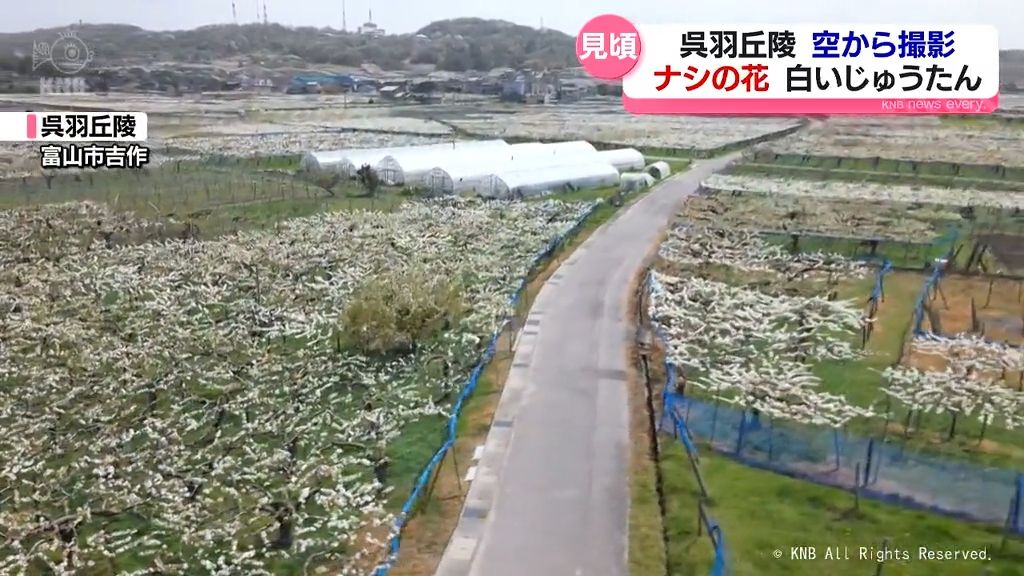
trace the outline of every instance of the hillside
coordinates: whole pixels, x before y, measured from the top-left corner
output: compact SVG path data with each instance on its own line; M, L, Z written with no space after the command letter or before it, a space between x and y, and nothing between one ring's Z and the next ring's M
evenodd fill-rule
M569 35L556 31L536 29L501 21L464 18L431 23L416 34L390 35L376 38L327 28L291 28L276 24L217 25L173 32L155 32L128 25L90 24L73 27L74 32L94 51L94 67L99 68L166 63L208 65L228 63L257 64L270 68L285 66L317 65L358 66L371 63L387 70L400 70L412 64L430 64L447 71L488 70L498 67L520 67L549 68L575 65L574 40ZM0 70L25 74L32 73L32 40L56 38L67 29L56 28L0 35Z
M372 64L389 71L407 70L482 71L505 67L543 69L577 65L573 37L559 31L542 30L498 20L461 18L434 22L413 34L374 37L327 28L288 27L277 24L214 25L179 31L149 31L130 25L100 24L77 25L71 29L90 47L95 57L88 70L112 86L162 87L178 85L201 89L214 89L239 73L279 81L301 71L314 69L340 71ZM55 28L0 35L0 92L31 85L34 75L53 73L46 65L33 72L32 51L33 41L54 41L68 28ZM1001 53L1002 85L1024 89L1024 51L1016 50Z

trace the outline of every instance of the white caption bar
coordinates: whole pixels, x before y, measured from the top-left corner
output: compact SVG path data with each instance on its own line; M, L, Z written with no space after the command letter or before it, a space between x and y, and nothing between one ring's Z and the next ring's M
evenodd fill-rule
M148 138L147 114L135 112L0 112L0 141L9 142L142 142Z

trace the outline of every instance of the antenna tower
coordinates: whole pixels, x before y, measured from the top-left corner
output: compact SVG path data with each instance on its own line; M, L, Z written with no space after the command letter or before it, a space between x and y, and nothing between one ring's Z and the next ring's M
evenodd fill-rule
M232 5L232 13L233 21L236 25L237 23L237 13L236 4L234 0L232 0L231 7Z

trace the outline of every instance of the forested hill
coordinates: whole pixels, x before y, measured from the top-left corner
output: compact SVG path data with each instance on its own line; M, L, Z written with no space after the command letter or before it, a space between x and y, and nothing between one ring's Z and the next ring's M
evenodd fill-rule
M315 68L326 65L353 67L374 64L385 70L400 70L418 67L450 71L487 70L502 67L545 69L576 65L574 37L558 31L537 29L504 21L473 18L460 18L433 22L415 33L374 37L327 28L289 27L276 24L214 25L179 31L149 31L130 25L96 24L75 25L71 28L94 52L94 68L204 66L225 70L254 66L270 70ZM0 34L0 72L28 75L32 73L32 42L52 42L70 28L52 28L16 33ZM1004 85L1016 84L1024 89L1024 49L1001 52L1002 81Z
M399 70L415 64L432 64L441 70L457 71L515 67L551 68L576 65L573 37L561 32L537 29L496 20L462 18L435 22L412 34L372 37L328 28L288 27L276 24L216 25L181 31L157 32L126 25L96 24L77 25L71 28L92 49L97 67L169 63L192 64L211 64L235 60L260 63L269 67L305 64L331 64L345 66L358 66L369 63L387 70ZM15 71L25 74L32 71L32 41L53 41L68 28L55 28L28 32L0 34L0 70Z

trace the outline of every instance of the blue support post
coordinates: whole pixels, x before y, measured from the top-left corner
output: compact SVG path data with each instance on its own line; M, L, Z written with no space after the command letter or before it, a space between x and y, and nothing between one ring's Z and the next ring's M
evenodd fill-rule
M835 469L839 470L841 466L840 451L840 443L838 433L838 429L833 429L834 450L835 456Z
M741 453L743 442L746 426L746 412L745 408L741 414L741 416L735 449L735 453L738 455Z
M711 429L710 432L709 443L713 444L714 443L717 421L720 399L719 401L716 397L712 415Z
M885 448L884 442L876 445L873 467L873 473L870 482L872 485L877 483L883 459L882 455L883 455Z
M1007 518L1007 532L1011 534L1024 535L1024 523L1021 518L1022 510L1024 506L1024 475L1018 473L1016 481L1016 488L1013 496L1011 500L1010 507Z
M862 484L862 486L867 486L871 477L873 459L875 448L875 438L870 439L867 447L866 462Z

